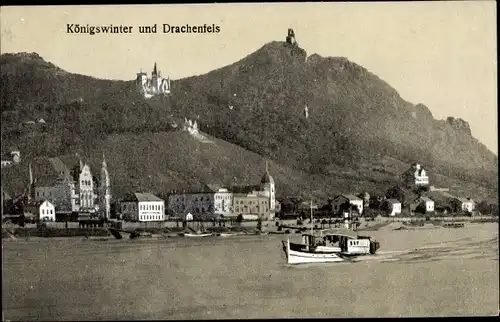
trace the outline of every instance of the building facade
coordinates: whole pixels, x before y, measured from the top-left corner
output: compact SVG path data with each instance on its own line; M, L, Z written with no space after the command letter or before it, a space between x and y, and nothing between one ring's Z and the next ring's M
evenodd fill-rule
M111 187L106 162L103 158L100 180L94 177L89 164L85 164L80 160L78 165L76 165L70 169L63 161L58 158L50 158L45 165L45 171L38 173L40 177L35 177L30 164L29 198L38 201L46 199L53 203L58 213L81 212L97 214L104 218L109 218L111 199ZM50 172L46 169L51 167Z
M165 202L160 198L150 193L134 193L134 194L123 199L120 204L121 212L123 218L135 221L144 222L161 221L165 221Z
M47 200L42 201L36 201L31 203L27 206L25 211L26 215L33 215L36 220L49 221L56 221L55 210L55 206L51 202Z
M474 201L470 198L465 198L455 197L451 199L450 204L453 210L457 212L461 211L463 212L472 213L475 207L475 205Z
M435 210L435 201L429 198L430 197L422 196L415 201L412 208L414 208L416 212L421 213L433 213Z
M253 193L248 194L240 193L235 193L233 196L233 214L237 216L240 215L256 215L261 218L268 219L270 214L270 209L269 198L266 196Z
M219 188L214 194L214 213L218 215L229 216L232 214L233 210L233 193L227 189L225 188Z
M402 205L400 201L396 199L388 199L384 201L389 204L391 208L391 212L390 212L389 216L395 216L402 213Z
M211 191L207 192L201 192L198 191L194 192L189 192L177 193L169 194L167 204L168 209L171 214L175 217L183 217L187 214L190 213L195 217L212 214L214 213L215 193Z

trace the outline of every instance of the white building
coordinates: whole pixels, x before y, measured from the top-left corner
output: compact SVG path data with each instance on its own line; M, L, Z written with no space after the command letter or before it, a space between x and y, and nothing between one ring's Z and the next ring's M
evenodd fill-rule
M434 212L435 210L435 202L431 199L428 197L422 196L417 200L417 204L420 206L422 206L426 213Z
M451 202L455 209L460 211L460 210L464 212L472 213L475 207L475 205L474 201L470 198L466 198L454 197L451 201Z
M403 173L403 179L404 183L408 186L419 185L429 185L429 178L427 173L423 166L417 163L414 163L407 171Z
M55 207L51 202L47 200L42 200L44 201L38 201L30 204L26 207L26 211L24 212L31 214L35 216L37 220L48 221L54 221L56 220L55 211Z
M143 222L152 221L165 221L165 204L164 200L150 193L134 193L133 195L128 197L121 201L121 213L124 218L128 218L132 220Z
M332 199L332 203L333 211L338 214L341 210L341 206L347 203L351 205L356 206L359 214L361 215L363 212L363 205L364 201L360 198L353 194L341 194Z
M401 214L402 209L402 205L400 201L396 199L388 199L384 202L387 202L392 207L391 214L390 212L389 216L395 216L399 214Z
M80 171L78 179L79 184L79 188L78 192L80 201L80 211L91 211L91 212L95 210L95 203L94 184L90 166L82 163L80 167Z
M233 193L227 189L225 188L220 188L215 192L214 197L214 212L215 214L227 216L231 214L233 209Z
M137 91L146 98L149 98L158 95L165 95L170 94L170 78L163 78L158 70L155 62L154 67L150 78L148 78L146 73L143 72L137 73L136 82Z

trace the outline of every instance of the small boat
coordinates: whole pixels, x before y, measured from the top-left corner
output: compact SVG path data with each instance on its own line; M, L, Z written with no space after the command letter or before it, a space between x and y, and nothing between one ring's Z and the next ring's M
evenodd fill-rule
M465 222L446 222L445 224L444 222L442 226L446 228L464 228L465 226Z
M152 233L148 232L135 231L130 235L130 239L143 238L150 238L154 235Z
M120 230L113 228L108 228L108 231L117 239L123 239L124 236L127 237L131 238L132 234L131 232L127 232L127 231Z
M85 238L89 240L104 241L108 241L109 239L108 237L94 236L85 236Z
M214 235L211 233L184 233L184 237L208 237Z
M220 233L220 235L218 236L223 237L227 237L234 236L237 234L233 233Z

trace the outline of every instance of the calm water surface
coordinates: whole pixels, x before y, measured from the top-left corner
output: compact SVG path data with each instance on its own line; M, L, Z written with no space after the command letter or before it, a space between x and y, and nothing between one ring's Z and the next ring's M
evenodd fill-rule
M380 255L356 263L320 264L297 266L286 266L279 236L255 236L196 239L175 239L142 241L126 240L47 239L3 241L2 282L2 307L5 319L18 320L105 320L128 319L183 319L317 317L430 316L491 315L498 314L499 293L498 224L469 225L466 229L434 229L414 231L382 231L362 233L374 236L381 242Z

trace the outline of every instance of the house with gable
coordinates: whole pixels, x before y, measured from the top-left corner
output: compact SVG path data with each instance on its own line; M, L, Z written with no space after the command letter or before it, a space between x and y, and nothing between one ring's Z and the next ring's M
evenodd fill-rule
M364 201L360 198L354 194L340 194L332 199L332 208L334 213L339 215L342 211L342 207L347 203L351 205L356 207L357 211L360 215L363 213L363 207Z

